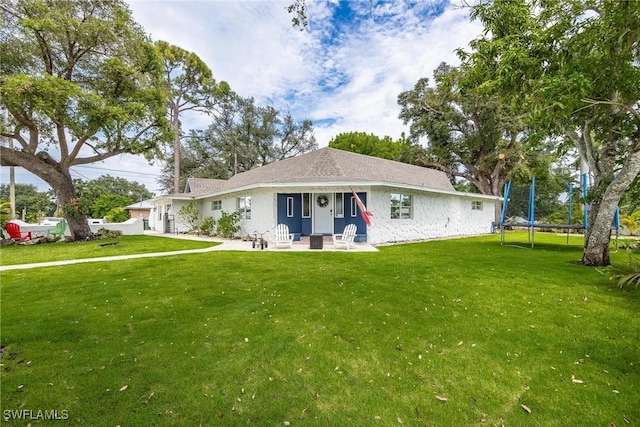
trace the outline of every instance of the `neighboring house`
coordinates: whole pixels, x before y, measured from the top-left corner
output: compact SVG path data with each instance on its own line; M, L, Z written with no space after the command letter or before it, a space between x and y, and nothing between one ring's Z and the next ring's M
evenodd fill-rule
M145 224L145 229L153 229L155 225L156 219L156 215L152 215L152 213L156 207L152 200L150 199L134 203L125 207L124 209L129 211L129 218L138 218L142 220Z
M440 171L335 149L327 147L238 174L227 180L201 179L190 178L183 193L172 194L155 198L156 230L167 232L186 232L188 227L176 221L178 209L194 200L202 218L210 216L217 220L223 212L240 211L241 236L274 229L277 224L285 223L296 237L320 234L341 233L347 224L353 223L357 225L358 240L376 244L489 233L494 216L494 205L500 201L497 197L455 191L447 176ZM371 227L366 227L352 195L352 188L373 214Z

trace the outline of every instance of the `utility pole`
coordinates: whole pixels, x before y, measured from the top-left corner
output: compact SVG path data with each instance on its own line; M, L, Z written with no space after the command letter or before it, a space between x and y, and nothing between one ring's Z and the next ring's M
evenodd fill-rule
M14 166L10 166L10 178L9 189L10 211L10 219L16 219L16 213L15 190L15 170ZM9 138L9 149L13 149L13 140Z
M10 219L16 219L16 214L15 191L15 170L14 166L10 166L9 173L9 191L10 213ZM13 139L9 137L4 137L8 142L9 149L13 150ZM4 123L8 123L8 112L5 107L3 110L4 115L3 119Z

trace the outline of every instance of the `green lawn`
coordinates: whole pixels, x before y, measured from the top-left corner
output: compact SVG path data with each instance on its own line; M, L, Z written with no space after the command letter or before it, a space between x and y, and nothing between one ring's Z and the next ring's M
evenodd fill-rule
M143 253L151 253L204 248L214 246L220 243L201 241L194 241L182 239L152 236L120 236L122 237L96 240L87 242L66 243L62 241L47 244L29 245L14 245L0 248L0 265L9 265L78 259L92 258ZM118 243L112 245L109 243Z
M566 246L560 237L537 235L535 251L500 246L495 236L382 247L378 253L320 252L214 252L192 255L1 272L1 344L6 347L1 374L1 413L6 417L10 410L56 410L69 418L64 425L139 426L193 426L204 425L283 426L429 425L438 426L486 425L587 426L640 424L640 292L623 291L598 270L573 264L582 254L579 246ZM625 262L625 253L613 254L615 262ZM26 425L25 421L10 421L6 425Z

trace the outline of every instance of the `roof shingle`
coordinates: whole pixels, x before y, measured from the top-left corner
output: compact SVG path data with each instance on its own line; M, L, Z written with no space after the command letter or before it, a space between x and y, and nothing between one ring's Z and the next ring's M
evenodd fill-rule
M326 147L304 154L283 160L235 175L228 180L193 178L188 178L188 188L191 196L197 196L224 191L231 191L238 188L261 184L314 183L330 182L355 183L382 183L419 186L428 189L447 191L456 191L445 173L436 170Z

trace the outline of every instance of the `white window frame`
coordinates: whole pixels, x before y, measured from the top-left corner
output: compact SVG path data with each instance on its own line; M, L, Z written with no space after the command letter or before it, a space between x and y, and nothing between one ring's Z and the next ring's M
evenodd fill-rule
M312 207L311 200L311 193L302 193L302 218L310 218L311 216L311 211Z
M334 207L335 217L338 218L343 218L344 216L344 194L342 193L335 193L334 200Z
M357 215L357 204L355 198L356 197L351 196L350 203L350 216L352 217L356 217Z
M483 209L483 202L481 201L475 201L475 200L471 202L471 209L473 210L482 211Z
M237 198L237 211L240 212L240 219L251 219L251 196L243 196Z
M212 201L211 202L211 209L212 211L221 210L222 208L222 200L214 200Z
M287 198L287 211L286 213L287 217L292 218L294 215L294 198L289 196Z
M390 219L413 219L413 199L412 195L407 194L395 193L390 193Z

